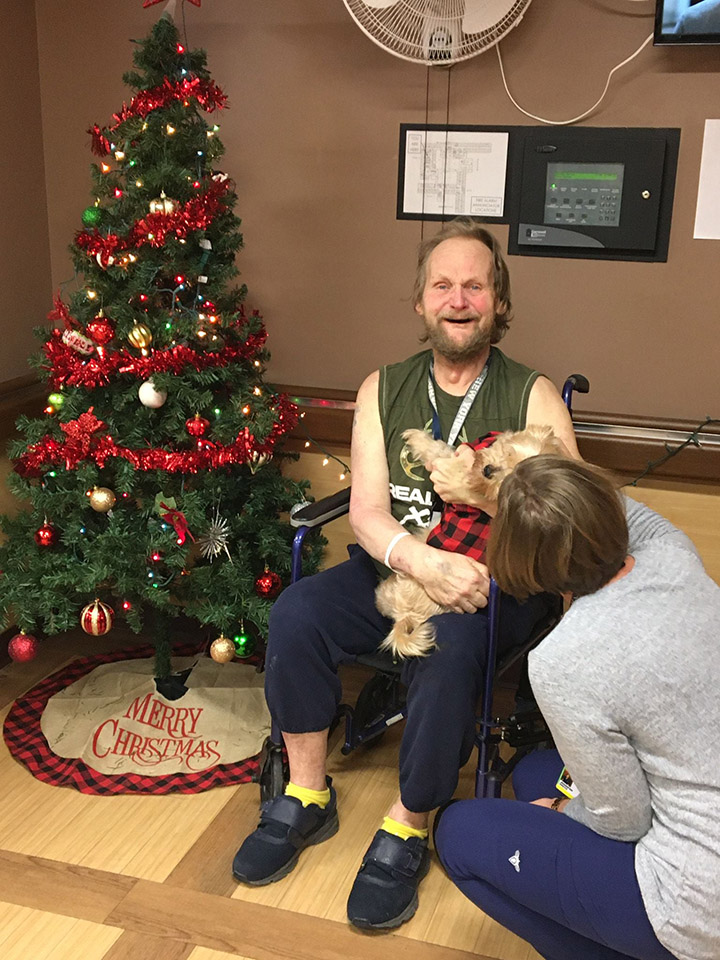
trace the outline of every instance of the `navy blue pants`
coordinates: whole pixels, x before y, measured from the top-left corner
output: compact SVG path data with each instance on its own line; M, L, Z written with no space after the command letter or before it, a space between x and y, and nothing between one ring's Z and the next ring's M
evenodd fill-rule
M361 548L353 546L348 561L292 585L279 596L271 611L266 667L266 694L269 710L283 732L299 733L323 730L331 724L342 696L337 665L375 651L393 624L377 611L373 597L379 578L372 560ZM473 614L445 614L435 618L438 649L427 657L407 660L401 678L408 688L408 713L400 751L400 791L404 807L415 812L428 812L451 798L457 784L459 768L468 760L474 743L477 700L481 694L487 653L487 616L483 610ZM503 597L499 649L500 653L524 641L548 604L546 598L535 598L522 605Z
M554 786L563 765L558 752L553 750L533 752L519 763L512 780L517 800L489 799L463 801L452 804L441 815L435 835L436 849L450 877L463 893L490 916L528 942L547 960L673 960L673 956L658 942L646 914L636 878L634 866L635 844L606 839L561 813L523 801L559 795Z

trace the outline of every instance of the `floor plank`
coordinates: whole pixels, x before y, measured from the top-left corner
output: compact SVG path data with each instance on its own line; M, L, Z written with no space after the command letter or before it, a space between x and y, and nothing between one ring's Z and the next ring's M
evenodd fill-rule
M178 940L215 950L258 960L276 960L289 957L298 960L385 960L391 955L395 960L494 960L488 956L409 940L392 934L366 935L343 923L236 900L229 900L140 880L108 918L107 922L141 934L163 939Z
M121 935L119 929L68 917L60 917L50 913L26 907L0 902L0 956L6 960L104 960L108 950Z
M126 931L119 937L108 951L103 955L102 960L188 960L195 955L195 949L193 945L181 941L163 940L143 934ZM237 956L232 959L237 960Z
M71 917L102 923L119 902L130 892L137 881L105 871L91 870L66 863L2 850L0 854L0 901Z
M169 885L228 897L235 891L237 884L231 874L231 864L234 853L257 820L259 805L259 787L255 784L237 786L229 794L228 799L198 839L191 847L164 881Z
M203 947L196 947L189 956L188 960L253 960L253 958L243 957L233 953L233 954L211 950Z

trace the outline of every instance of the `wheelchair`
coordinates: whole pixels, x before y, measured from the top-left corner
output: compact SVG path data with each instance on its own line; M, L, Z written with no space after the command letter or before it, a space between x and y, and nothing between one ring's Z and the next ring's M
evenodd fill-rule
M503 784L522 757L536 748L552 746L552 739L540 712L534 703L527 678L527 655L556 626L563 612L561 598L555 598L548 611L536 622L529 635L502 658L497 657L502 595L495 581L491 579L488 601L488 659L480 712L476 720L478 757L475 779L475 797L500 797ZM355 662L372 670L373 675L362 688L354 707L344 703L339 706L332 729L344 721L345 739L340 751L345 756L358 748L376 743L390 726L405 719L406 713L405 689L401 681L401 664L388 653L379 651L356 657ZM292 545L291 583L302 578L302 547L307 533L349 512L350 491L348 487L316 502L299 504L291 511L291 524L296 530ZM256 779L260 786L261 803L282 793L289 774L280 731L273 719L270 735L263 747ZM492 711L495 682L517 670L519 665L521 673L514 711L509 717L496 717ZM571 374L564 383L562 396L572 416L572 393L589 393L589 382L582 374ZM509 750L513 751L507 760L502 757Z

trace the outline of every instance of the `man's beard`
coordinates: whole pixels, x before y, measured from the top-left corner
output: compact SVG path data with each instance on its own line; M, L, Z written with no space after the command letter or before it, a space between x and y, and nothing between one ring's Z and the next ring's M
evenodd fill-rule
M462 362L474 359L484 352L491 344L495 324L492 322L489 327L481 326L475 328L474 335L463 343L458 343L451 339L444 328L439 325L432 325L423 317L425 325L425 335L424 339L440 356L451 362Z

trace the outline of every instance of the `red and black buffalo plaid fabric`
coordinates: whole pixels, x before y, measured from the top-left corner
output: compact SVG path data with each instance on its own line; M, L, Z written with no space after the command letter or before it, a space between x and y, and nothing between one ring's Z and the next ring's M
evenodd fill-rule
M98 772L79 759L61 758L52 752L41 730L41 718L49 698L103 664L122 660L153 657L154 647L148 646L78 660L44 680L14 703L4 723L4 739L10 753L38 779L51 785L72 787L85 794L164 794L173 792L190 793L202 792L213 787L248 782L254 779L259 767L259 760L257 756L236 763L221 765L193 773L176 773L163 776L145 776L138 774L108 775ZM177 646L173 651L177 656L197 654L197 643L185 647Z
M478 508L463 504L443 504L440 522L431 532L426 540L429 545L451 552L462 553L479 562L484 562L487 543L489 538L491 517L486 513ZM492 432L477 441L468 445L475 451L492 445L499 433Z

